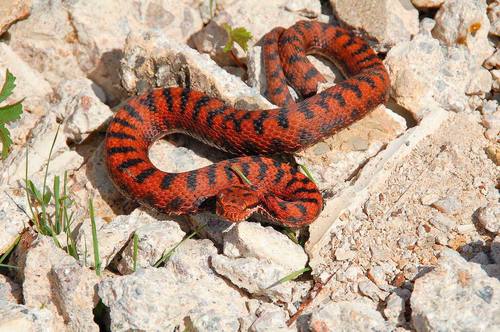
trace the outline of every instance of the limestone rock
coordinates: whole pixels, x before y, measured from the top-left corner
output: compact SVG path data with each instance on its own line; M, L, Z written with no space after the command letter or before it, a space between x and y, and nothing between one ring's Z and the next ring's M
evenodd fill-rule
M496 203L492 203L487 206L480 208L477 215L477 218L481 226L487 230L494 233L500 233L500 204Z
M21 286L14 281L8 277L0 274L0 301L8 302L13 304L17 304L22 302L22 291Z
M439 259L437 268L416 280L411 298L412 318L412 324L417 331L464 331L472 329L477 330L495 330L500 328L500 283L498 279L489 277L479 265L466 262L457 252L444 248Z
M185 234L180 228L179 224L174 221L158 216L154 216L154 220L149 224L144 225L137 228L134 233L138 238L137 255L136 268L145 268L154 265L162 256L165 253L172 249L181 242ZM133 239L131 239L121 253L121 257L117 265L117 269L123 274L128 274L133 272L133 263L134 248Z
M493 53L494 50L490 44L487 37L490 29L490 23L486 14L486 0L472 0L468 1L454 0L447 0L440 8L436 15L436 25L432 31L433 36L449 46L462 45L466 47L474 55L476 63L480 64Z
M209 262L209 256L217 254L217 250L209 240L198 241L192 240L186 240L176 251L164 268L154 268L140 269L136 273L125 276L105 279L99 285L99 294L105 305L110 308L111 326L112 330L138 329L159 331L172 330L179 326L181 331L188 325L194 330L227 331L239 331L241 319L249 315L245 305L245 301L236 290L229 286L210 269Z
M445 1L446 0L412 0L410 1L414 4L413 5L419 8L437 8L441 6Z
M492 0L494 1L489 1L488 10L487 8L488 15L491 25L489 33L496 36L500 36L500 1L496 0Z
M54 317L51 311L46 308L31 308L25 305L15 304L6 301L0 300L0 317L3 317L0 321L0 331L22 331L45 332L57 331L54 322Z
M16 1L8 0L2 0L0 3L0 35L4 34L15 21L21 20L29 16L30 12L31 0L14 0Z
M409 0L354 0L337 0L330 1L334 10L341 21L348 25L361 30L376 41L376 49L380 51L386 51L400 42L409 41L412 36L418 33L418 12L413 6Z
M309 325L311 332L334 331L391 331L390 327L385 321L381 314L373 308L363 302L357 301L351 302L331 302L317 310L313 311Z

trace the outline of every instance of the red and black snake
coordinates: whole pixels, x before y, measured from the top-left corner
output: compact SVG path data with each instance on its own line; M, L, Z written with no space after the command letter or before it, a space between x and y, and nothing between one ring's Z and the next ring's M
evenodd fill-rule
M352 31L335 25L309 21L301 21L287 29L277 27L263 37L262 44L267 80L267 98L281 108L251 111L236 109L201 92L179 87L158 88L131 99L117 111L108 128L105 141L106 164L111 179L123 194L143 204L168 214L193 214L215 205L216 213L231 221L242 221L257 210L263 211L274 220L289 227L299 227L309 224L317 218L323 207L323 198L316 185L294 166L262 155L281 153L292 153L316 143L364 116L376 106L386 101L390 84L388 74L382 62L364 40L354 35ZM167 173L159 170L149 160L148 149L160 137L173 132L185 133L218 148L242 157L226 160L197 170L179 173ZM340 63L349 78L316 95L317 84L326 80L305 57L312 52ZM305 100L296 103L290 95L287 84L291 85ZM234 170L239 169L252 183L248 184Z

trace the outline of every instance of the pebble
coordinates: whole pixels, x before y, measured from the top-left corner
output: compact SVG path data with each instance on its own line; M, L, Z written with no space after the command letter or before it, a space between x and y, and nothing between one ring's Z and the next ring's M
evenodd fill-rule
M497 201L497 203L491 203L486 206L479 209L477 215L477 219L480 225L489 231L497 234L500 233L500 205Z

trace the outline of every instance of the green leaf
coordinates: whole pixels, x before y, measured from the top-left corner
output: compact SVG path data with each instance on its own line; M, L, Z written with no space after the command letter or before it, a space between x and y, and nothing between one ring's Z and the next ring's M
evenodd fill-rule
M23 106L22 105L23 100L20 101L9 105L8 105L1 107L0 108L0 123L4 124L7 123L20 119L23 110Z
M15 82L16 78L7 68L5 81L0 92L0 103L6 100L12 93L12 92L16 85L15 86Z
M0 139L2 143L2 156L1 154L2 159L5 159L8 155L8 154L10 147L13 143L11 139L10 134L6 127L2 124L0 122Z
M268 287L266 288L269 289L283 283L293 280L297 278L301 275L306 272L311 271L311 268L309 267L305 267L301 269L296 271L295 271L280 279L279 280Z
M232 28L229 24L225 23L221 26L226 30L228 36L228 40L225 46L224 45L223 51L227 53L233 49L235 42L246 52L248 48L248 41L253 37L251 33L243 27Z

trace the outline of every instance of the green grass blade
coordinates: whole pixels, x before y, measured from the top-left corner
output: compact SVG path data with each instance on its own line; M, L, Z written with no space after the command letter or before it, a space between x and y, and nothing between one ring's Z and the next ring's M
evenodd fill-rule
M138 237L137 233L134 233L133 240L133 271L135 272L137 267L137 263L138 247Z
M99 253L99 249L98 242L96 225L95 220L94 210L92 198L89 198L89 207L90 217L92 229L92 240L93 244L94 260L94 264L97 276L100 276L101 264Z
M61 209L60 187L60 177L55 175L54 179L53 188L53 192L55 208L55 217L54 215L55 223L55 230L58 235L61 231L61 214L62 216Z
M11 265L4 264L0 264L0 268L8 268L15 269L19 269L19 267Z
M252 183L242 172L239 168L235 166L231 166L231 168L246 184L251 185L252 185Z
M296 271L295 271L280 279L276 282L267 288L268 289L280 284L293 280L297 278L304 273L309 271L312 269L309 267L305 267L301 269Z
M46 186L49 168L53 149L57 140L58 134L59 134L60 124L59 124L57 128L56 133L53 140L50 148L46 166L45 171L42 190L42 197L45 198ZM44 223L48 224L49 222L46 210L47 210L47 206L44 204L42 204L42 214L44 222ZM50 228L53 225L49 225Z
M165 252L162 256L154 265L154 267L158 267L163 263L164 263L170 259L170 258L178 247L184 242L189 239L191 239L194 235L198 234L199 231L205 227L205 225L202 225L196 229L186 237L183 239L167 252Z
M313 182L316 184L317 184L317 183L310 172L305 165L301 164L298 164L299 166L307 177Z

